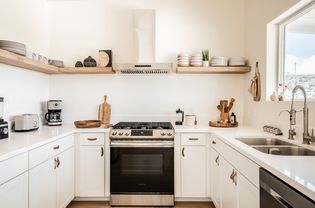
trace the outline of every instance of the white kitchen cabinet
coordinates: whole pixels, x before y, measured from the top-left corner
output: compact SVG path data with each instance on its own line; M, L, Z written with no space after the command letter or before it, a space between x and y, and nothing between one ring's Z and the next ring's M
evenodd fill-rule
M56 165L55 158L53 158L35 167L29 171L29 208L56 208Z
M211 173L212 189L211 193L212 199L217 208L259 208L259 189L255 185L257 180L255 179L258 177L256 169L259 167L250 160L234 150L231 150L229 146L224 143L217 138L214 138L211 143L212 143L211 154ZM250 181L244 174L237 169L239 168L245 173L249 175Z
M251 183L241 174L238 174L237 177L238 198L238 208L258 208L260 207L259 200L259 189L258 189Z
M79 197L105 197L105 167L104 146L80 146L80 151L79 156L80 154L79 171Z
M181 162L181 197L206 197L206 146L182 146L181 155L182 153Z
M74 149L73 147L35 167L29 171L29 208L65 208L68 204L74 197Z
M57 184L57 208L64 208L73 200L74 196L74 149L72 146L72 148L62 153L58 156L59 162L58 168L56 174L57 174L56 178Z
M5 183L0 186L0 207L3 208L28 208L28 172L26 172L21 175Z
M237 208L237 175L233 174L237 174L234 169L232 165L230 165L227 161L222 158L221 157L219 165L220 169L220 176L219 180L222 187L221 194L221 207L224 208Z
M213 149L211 149L211 157L210 161L211 167L211 173L210 175L211 177L210 181L211 185L211 196L214 204L216 208L220 208L221 206L221 186L219 178L220 178L220 155Z

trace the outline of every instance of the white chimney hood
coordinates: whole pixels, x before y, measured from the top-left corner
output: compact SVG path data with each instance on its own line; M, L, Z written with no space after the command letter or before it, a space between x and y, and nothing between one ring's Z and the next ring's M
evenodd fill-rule
M172 68L172 63L156 63L155 60L155 10L134 10L133 20L134 26L135 48L135 53L137 57L136 63L121 63L114 66L115 71L123 73L169 73Z

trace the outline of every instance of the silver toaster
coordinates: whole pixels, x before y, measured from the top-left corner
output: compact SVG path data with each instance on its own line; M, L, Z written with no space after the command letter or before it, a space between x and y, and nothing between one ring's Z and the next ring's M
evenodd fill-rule
M24 132L38 130L39 128L39 116L36 114L25 114L21 115L15 116L14 121L14 131L19 132Z

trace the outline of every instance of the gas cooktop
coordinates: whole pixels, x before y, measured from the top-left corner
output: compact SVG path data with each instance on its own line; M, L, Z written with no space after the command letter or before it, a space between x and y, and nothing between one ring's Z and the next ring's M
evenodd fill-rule
M110 132L110 138L113 139L170 139L174 138L174 129L171 123L169 122L120 122L113 126L111 131Z

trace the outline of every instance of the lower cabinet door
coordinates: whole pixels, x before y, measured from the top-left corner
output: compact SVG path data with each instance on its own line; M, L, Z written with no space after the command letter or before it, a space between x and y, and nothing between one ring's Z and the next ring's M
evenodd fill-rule
M79 174L79 197L105 197L105 173L104 146L80 146L80 151Z
M206 159L206 146L182 146L181 153L181 181L182 193L182 197L206 197Z
M54 158L51 159L35 167L29 171L29 208L56 208L56 170L57 172L56 164L54 160Z
M7 182L0 186L0 207L3 208L28 208L28 172L25 173Z
M234 168L225 160L221 157L220 160L220 183L222 188L221 193L221 207L224 208L237 208L237 182L235 183L237 179L237 173L236 173ZM233 180L234 177L234 182Z
M211 186L211 197L216 208L220 208L221 206L221 186L219 178L220 178L220 159L221 159L219 155L215 150L211 149L211 156L210 160L211 168L211 182L210 180Z
M237 179L238 199L238 208L258 208L260 207L259 200L259 189L247 180L243 175L239 174L238 173Z
M74 172L74 148L72 148L62 153L58 156L59 164L57 170L57 208L65 208L74 198L74 179L75 181Z

